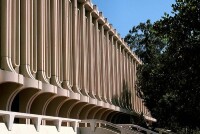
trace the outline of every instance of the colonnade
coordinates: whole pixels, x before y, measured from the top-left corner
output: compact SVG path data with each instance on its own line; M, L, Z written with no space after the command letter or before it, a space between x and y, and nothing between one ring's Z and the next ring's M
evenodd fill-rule
M42 89L51 84L53 95L47 95L44 104L49 104L53 103L50 98L55 99L55 95L59 96L58 92L67 92L67 100L70 100L71 93L80 95L74 100L80 101L82 96L104 103L101 107L111 108L115 110L121 108L134 111L138 113L143 113L150 116L149 112L143 104L142 100L138 97L135 89L136 73L136 66L141 63L137 57L130 49L124 41L108 21L103 17L102 13L98 11L96 5L92 5L89 0L0 0L0 45L1 50L0 53L0 67L1 71L6 71L11 72L16 75L19 83L20 79L26 78L37 81L38 89ZM15 91L24 88L26 84L23 82L8 95L8 101L15 92L14 100L17 97ZM125 98L120 99L124 91L124 85L127 85L129 93ZM40 95L34 91L34 95L30 95L32 99L32 105L36 103L33 98ZM1 84L6 83L10 84L9 78L0 79ZM0 86L0 95L8 91L5 90L6 86ZM39 103L45 97L43 96L37 98ZM57 97L58 103L63 100ZM77 103L81 107L84 111L84 106ZM124 99L129 100L125 102L121 101ZM95 113L100 113L100 109ZM132 105L126 105L127 102ZM10 108L1 108L8 110ZM114 101L112 97L116 97ZM99 105L96 101L95 105ZM65 105L73 105L71 103ZM55 102L58 106L57 101ZM65 107L59 108L64 109ZM74 105L77 109L78 107ZM73 106L71 110L73 111Z

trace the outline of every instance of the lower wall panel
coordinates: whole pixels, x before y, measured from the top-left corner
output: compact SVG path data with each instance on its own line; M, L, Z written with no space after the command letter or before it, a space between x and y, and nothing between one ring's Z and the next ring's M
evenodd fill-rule
M8 131L8 130L5 124L4 123L0 123L0 134L78 134L76 133L75 133L72 127L61 127L61 128L60 132L58 132L55 126L45 126L41 125L40 127L40 131L38 133L36 130L34 126L34 125L17 124L14 124L12 128L12 131Z
M118 133L107 129L101 128L96 128L95 131L92 131L90 127L81 127L80 129L79 127L80 133L81 134L120 134Z

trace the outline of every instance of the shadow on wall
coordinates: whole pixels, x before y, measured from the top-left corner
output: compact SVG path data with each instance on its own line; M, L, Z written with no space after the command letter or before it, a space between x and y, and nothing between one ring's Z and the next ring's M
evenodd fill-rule
M131 100L131 97L133 97L131 94L131 92L126 81L124 79L123 84L123 89L119 96L117 95L115 95L112 97L112 101L115 106L120 106L118 107L123 108L129 110L133 112L133 115L130 116L130 120L131 124L135 124L145 128L148 128L147 123L144 117L143 112L142 112L139 114L134 111L133 106L132 100L135 100L132 98Z
M133 111L133 107L132 109L133 106L131 96L131 91L130 91L127 83L124 79L123 83L123 87L121 88L123 88L121 93L119 94L121 95L115 95L112 97L112 101L115 106L118 106L125 109Z

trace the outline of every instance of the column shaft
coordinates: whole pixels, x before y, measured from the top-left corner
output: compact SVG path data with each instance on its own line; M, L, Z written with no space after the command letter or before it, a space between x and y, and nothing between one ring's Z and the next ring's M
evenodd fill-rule
M79 52L77 36L77 29L78 31L77 26L77 0L73 0L72 3L72 44L73 60L73 91L75 92L79 92L80 87L79 86L78 84L79 80L78 75L79 77Z

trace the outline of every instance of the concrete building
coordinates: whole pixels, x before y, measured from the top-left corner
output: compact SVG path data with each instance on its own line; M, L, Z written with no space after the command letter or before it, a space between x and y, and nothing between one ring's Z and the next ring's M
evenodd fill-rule
M135 89L136 71L136 66L142 63L130 49L124 41L108 21L103 17L102 13L98 11L96 5L92 5L91 0L0 0L0 94L0 110L42 115L57 117L70 118L82 120L92 119L103 120L117 124L130 123L130 115L143 112L147 120L154 120L151 116L149 112L143 104L141 99L137 97ZM14 122L30 124L30 120L19 119ZM45 124L44 120L42 123Z

